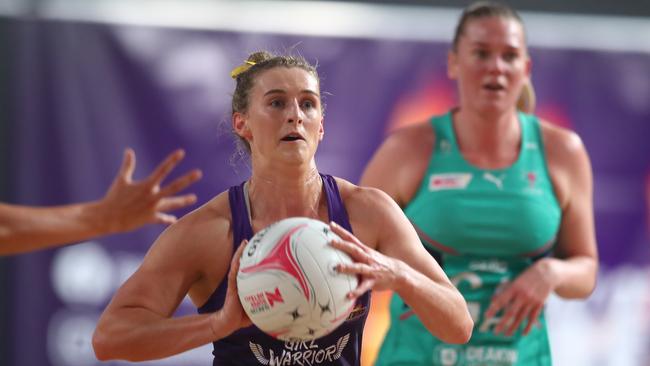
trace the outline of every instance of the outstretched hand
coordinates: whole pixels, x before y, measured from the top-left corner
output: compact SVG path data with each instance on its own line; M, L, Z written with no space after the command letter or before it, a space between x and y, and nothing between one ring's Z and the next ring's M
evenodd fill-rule
M160 184L183 158L185 154L181 149L175 151L166 157L147 178L140 181L133 181L132 177L135 166L135 152L128 147L124 154L124 160L118 173L103 199L98 202L103 222L109 225L109 232L126 232L147 224L154 223L170 224L176 222L176 217L166 212L187 206L195 203L197 198L194 194L189 194L178 196L176 194L201 178L201 170L193 170L164 186Z
M512 282L504 284L493 297L490 305L486 311L485 316L490 319L503 310L503 314L493 330L495 334L503 333L507 336L512 336L522 323L522 322L527 321L523 334L528 334L532 328L537 322L547 299L555 287L553 277L549 270L544 259L541 259L523 272Z
M341 273L357 275L361 276L361 281L357 287L347 295L350 299L357 299L367 291L372 289L383 290L394 289L399 279L400 269L399 271L400 262L393 258L386 256L364 244L350 232L333 222L331 222L330 227L333 232L339 236L342 240L332 240L331 245L336 248L350 255L354 263L350 264L340 264L336 269Z

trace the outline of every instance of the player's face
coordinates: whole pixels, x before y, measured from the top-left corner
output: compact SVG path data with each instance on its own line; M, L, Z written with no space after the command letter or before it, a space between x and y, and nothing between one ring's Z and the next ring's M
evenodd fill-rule
M280 159L287 162L296 163L304 163L312 161L319 143L324 135L319 83L316 77L310 73L298 67L289 68L277 67L265 71L258 75L249 95L249 107L247 112L239 116L235 115L235 128L241 136L247 139L250 143L253 159ZM241 129L238 126L238 117Z
M449 55L449 76L457 81L461 107L466 107L483 112L501 112L514 109L521 89L529 77L531 64L527 52L525 41L524 31L520 23L513 19L503 17L493 16L469 20L465 27L463 34L459 38L456 51L451 51Z

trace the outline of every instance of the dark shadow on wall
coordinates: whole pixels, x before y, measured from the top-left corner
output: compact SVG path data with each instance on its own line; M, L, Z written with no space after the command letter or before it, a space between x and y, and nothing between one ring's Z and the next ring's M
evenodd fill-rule
M11 121L10 105L12 79L10 80L10 70L13 57L10 42L11 35L9 34L11 21L6 18L0 17L0 62L0 202L4 202L8 201L10 196L9 161L10 142L9 135L9 121ZM0 340L0 365L11 365L12 336L9 327L9 322L11 314L10 303L7 295L11 293L10 282L8 277L11 261L10 257L4 257L0 256Z

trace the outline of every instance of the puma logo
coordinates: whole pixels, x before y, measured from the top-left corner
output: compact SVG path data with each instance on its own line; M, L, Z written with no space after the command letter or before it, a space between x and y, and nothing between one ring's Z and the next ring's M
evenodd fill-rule
M496 185L496 187L500 190L504 189L503 188L503 181L507 175L503 174L502 174L498 177L489 172L485 172L483 175L483 179L484 179Z

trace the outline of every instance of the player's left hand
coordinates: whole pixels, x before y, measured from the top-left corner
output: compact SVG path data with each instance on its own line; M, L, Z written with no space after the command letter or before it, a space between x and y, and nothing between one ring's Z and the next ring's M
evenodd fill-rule
M399 278L400 271L399 268L401 262L393 258L386 256L364 244L351 233L332 221L330 225L331 230L343 240L333 240L331 243L332 246L347 253L352 259L354 263L350 264L340 264L337 269L340 273L352 274L361 276L361 281L357 287L347 295L349 298L354 299L358 298L370 289L384 290L393 289Z
M195 203L197 198L194 194L175 195L201 178L201 171L196 169L163 186L162 182L183 158L185 154L183 150L178 149L166 157L148 177L140 181L133 181L132 175L135 168L135 154L131 148L125 150L122 166L105 196L98 204L97 212L101 217L97 221L109 226L109 232L126 232L147 224L154 223L172 224L176 221L176 217L166 212L187 206Z
M491 318L503 310L503 315L494 328L494 333L499 334L505 332L505 336L512 336L523 321L527 319L527 324L523 334L527 335L537 322L547 299L555 287L555 280L550 270L548 257L537 261L517 277L514 281L504 284L494 295L490 305L485 313L486 318Z

